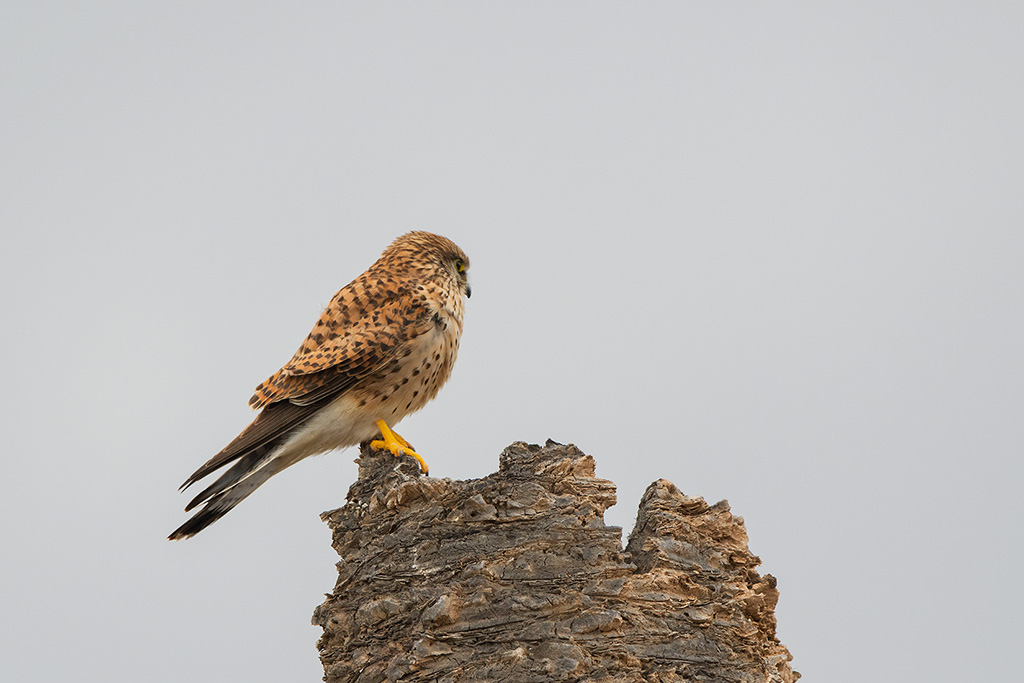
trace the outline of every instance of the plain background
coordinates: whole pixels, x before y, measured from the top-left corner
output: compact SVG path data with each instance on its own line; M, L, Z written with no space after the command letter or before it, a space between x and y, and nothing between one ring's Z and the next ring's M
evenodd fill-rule
M0 213L4 335L0 679L7 681L316 681L322 675L309 616L335 581L334 555L319 512L340 506L356 473L353 450L311 459L285 472L196 539L170 544L165 536L186 518L177 485L248 423L250 391L291 356L333 293L363 271L394 237L414 228L442 232L470 253L473 293L454 377L435 402L400 425L440 477L473 478L495 471L500 450L515 440L573 442L597 459L599 475L617 482L620 502L606 516L628 534L642 490L660 476L712 502L725 497L746 521L752 550L779 580L778 635L795 655L794 667L812 681L1013 680L1019 675L1024 427L1024 12L1013 2L702 3L38 2L0 4Z

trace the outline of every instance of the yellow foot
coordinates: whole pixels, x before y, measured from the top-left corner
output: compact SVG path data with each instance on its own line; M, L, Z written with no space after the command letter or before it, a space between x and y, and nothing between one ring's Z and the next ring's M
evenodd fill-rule
M402 437L389 428L384 420L378 420L376 424L382 434L383 440L373 440L370 444L371 448L390 451L394 456L399 457L403 455L407 455L415 458L418 462L424 475L429 473L428 467L424 459L412 449L411 445Z

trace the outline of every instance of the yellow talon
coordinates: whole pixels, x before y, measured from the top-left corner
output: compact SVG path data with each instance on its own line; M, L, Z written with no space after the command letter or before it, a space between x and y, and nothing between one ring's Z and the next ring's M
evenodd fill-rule
M390 451L394 456L399 457L403 455L409 455L417 460L424 475L429 474L429 469L424 459L412 449L411 445L402 437L389 428L384 420L379 420L375 423L383 436L383 440L373 440L370 444L371 448Z

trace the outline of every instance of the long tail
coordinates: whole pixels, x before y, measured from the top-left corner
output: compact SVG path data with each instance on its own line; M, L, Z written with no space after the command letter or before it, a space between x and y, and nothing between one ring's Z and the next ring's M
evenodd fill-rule
M222 517L270 478L295 462L295 460L279 457L270 458L267 454L254 453L243 458L222 475L217 481L192 500L185 510L189 511L199 505L205 503L202 509L169 536L169 540L177 540L191 537Z
M205 503L203 508L168 537L171 541L191 537L223 516L272 476L295 462L298 457L279 453L278 448L306 421L320 408L320 403L303 406L282 402L267 406L247 428L227 446L190 476L182 486L183 490L229 463L234 463L185 507L186 512Z
M280 460L274 459L255 470L247 473L206 499L204 507L168 537L171 540L179 540L193 536L226 514L282 468L275 466ZM185 510L189 510L201 503L194 500Z

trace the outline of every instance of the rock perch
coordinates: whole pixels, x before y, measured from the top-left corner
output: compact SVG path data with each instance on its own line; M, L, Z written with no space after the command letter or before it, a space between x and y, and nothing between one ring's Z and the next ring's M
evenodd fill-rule
M340 575L333 593L315 611L312 622L324 629L318 645L327 683L504 681L509 682L585 681L650 682L700 681L792 683L800 676L790 668L791 653L777 640L774 610L779 595L774 577L754 571L760 560L749 552L743 519L732 515L725 501L709 506L702 498L686 496L667 480L653 482L641 499L636 525L623 551L620 528L605 526L602 513L616 501L614 483L594 477L595 461L575 447L549 441L544 447L515 442L501 453L499 471L481 479L461 481L420 477L417 463L362 448L357 482L351 487L345 507L322 514L332 530Z

